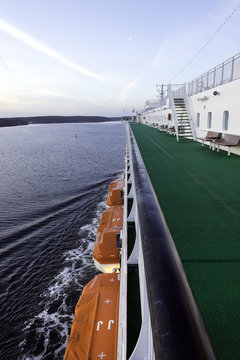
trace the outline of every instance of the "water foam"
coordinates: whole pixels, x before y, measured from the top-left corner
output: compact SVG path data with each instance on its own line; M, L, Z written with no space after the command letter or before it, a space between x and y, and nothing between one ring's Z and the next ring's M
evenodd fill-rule
M105 207L105 200L98 204L91 222L81 227L78 233L77 248L70 250L65 253L65 267L55 278L52 285L41 295L41 304L44 304L44 310L42 311L29 322L25 326L24 331L24 341L19 345L23 351L28 342L37 343L42 344L20 358L23 360L35 360L42 359L51 352L53 360L63 357L67 343L70 329L74 316L73 312L74 308L72 298L78 296L84 285L95 275L96 271L93 263L92 256L96 233L101 214Z

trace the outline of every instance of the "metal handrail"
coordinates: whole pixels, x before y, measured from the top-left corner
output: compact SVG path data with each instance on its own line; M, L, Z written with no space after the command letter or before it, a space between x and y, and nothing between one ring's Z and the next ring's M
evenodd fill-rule
M191 111L189 106L187 94L185 86L183 92L183 97L186 109L187 112L190 125L191 128L192 136L195 142L197 140L196 133L192 117Z
M185 84L187 91L189 97L193 95L215 87L226 83L240 78L240 54L238 54L228 59L222 63L211 69L200 76L189 82Z
M171 107L172 111L173 120L175 129L176 137L177 141L179 141L178 128L178 123L176 110L174 100L173 93L171 85L169 85L168 88L168 94Z
M216 356L197 305L188 282L182 265L170 233L159 205L135 140L132 135L130 138L134 179L135 183L139 222L141 234L141 239L143 252L145 273L147 288L155 355L155 359L176 360L184 359L205 360L215 360Z

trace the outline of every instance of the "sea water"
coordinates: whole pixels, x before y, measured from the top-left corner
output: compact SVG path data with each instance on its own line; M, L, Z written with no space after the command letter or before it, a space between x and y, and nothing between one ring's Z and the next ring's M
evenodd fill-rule
M97 227L101 214L105 207L105 202L108 185L114 179L122 176L124 167L125 133L124 125L119 122L113 123L32 125L10 128L0 128L0 326L1 330L0 345L0 360L27 359L62 359L64 354L74 314L74 309L83 287L97 273L92 260L92 255Z

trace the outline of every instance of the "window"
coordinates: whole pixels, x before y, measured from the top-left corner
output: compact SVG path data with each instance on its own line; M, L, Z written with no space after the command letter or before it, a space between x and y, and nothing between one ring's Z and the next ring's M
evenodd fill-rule
M223 130L228 130L229 113L229 111L224 111L223 114Z
M200 123L200 113L197 113L196 120L196 125L199 129Z
M211 129L212 123L212 112L208 112L208 113L207 128Z

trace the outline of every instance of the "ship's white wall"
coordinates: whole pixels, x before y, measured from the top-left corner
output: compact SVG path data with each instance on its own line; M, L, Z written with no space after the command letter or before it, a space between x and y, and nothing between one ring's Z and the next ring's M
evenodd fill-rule
M219 132L223 134L226 133L240 136L240 98L238 98L240 91L240 79L235 80L192 96L188 98L188 103L197 137L200 138L205 136L208 130ZM169 127L173 125L172 120L168 120L168 114L172 114L171 108L169 105L169 99L167 99L166 105L160 107L153 110L147 111L137 116L137 121L150 126L159 127L162 125L166 125ZM223 130L223 115L224 111L229 111L228 130ZM212 121L211 130L207 127L208 112L212 112ZM240 145L236 147L232 147L231 151L240 155ZM200 113L200 122L199 127L196 126L197 113ZM225 147L219 147L224 150L228 149ZM218 95L212 94L217 91Z
M196 131L197 137L204 136L208 130L207 124L208 112L212 112L212 123L211 130L216 132L240 135L240 99L238 99L238 94L240 94L240 78L217 87L205 91L187 98ZM166 125L173 126L172 121L168 119L168 114L173 113L167 101L166 105L155 109L147 111L137 117L137 121L152 126L158 127L161 125ZM223 129L223 111L229 111L228 130ZM200 113L200 123L199 127L196 127L196 121L197 113ZM213 95L213 91L217 91L220 95Z
M192 96L188 98L188 102L193 119L196 131L198 137L205 135L208 130L236 135L240 135L240 100L238 97L240 93L240 79L233 81L211 89L205 91ZM223 129L223 111L229 111L228 130ZM207 124L208 112L212 112L212 124L211 129L208 129ZM200 123L199 127L196 127L196 121L197 113L200 113ZM213 95L213 91L217 91L220 95Z
M160 125L165 125L172 126L172 120L168 120L168 114L172 114L172 112L171 108L168 103L165 106L159 107L155 109L147 111L140 115L138 115L137 121L147 125L156 127L160 127Z

